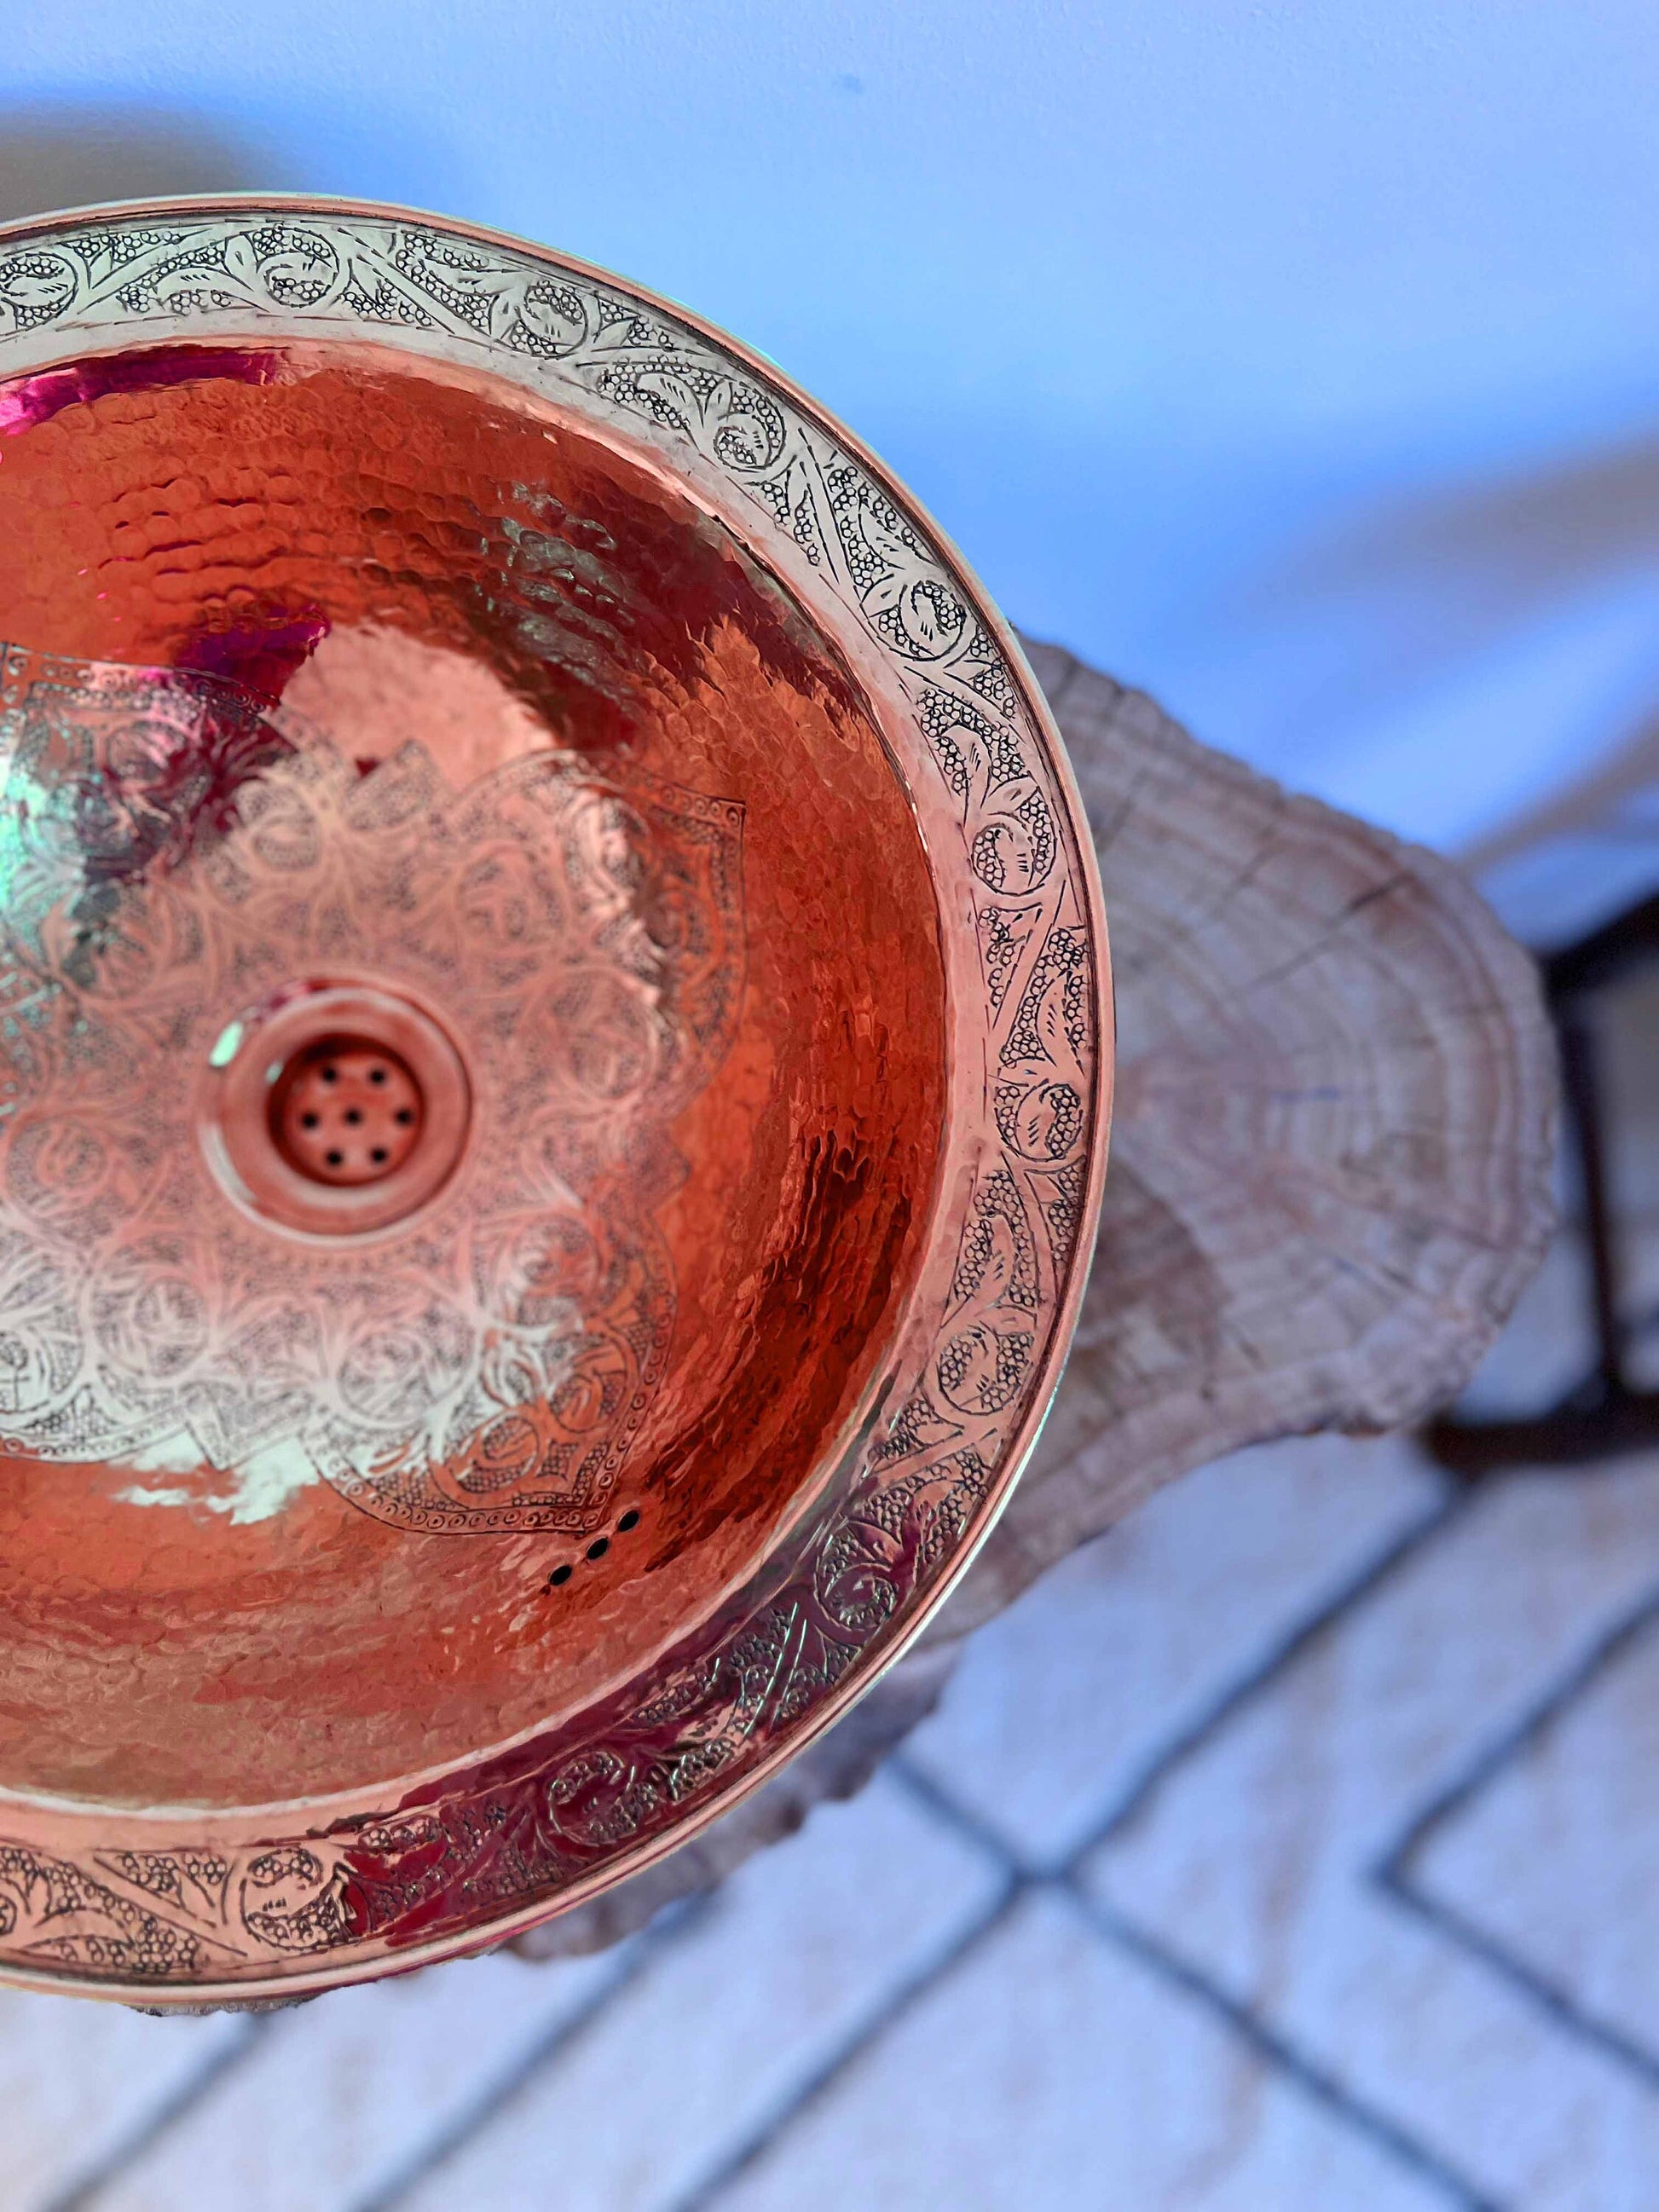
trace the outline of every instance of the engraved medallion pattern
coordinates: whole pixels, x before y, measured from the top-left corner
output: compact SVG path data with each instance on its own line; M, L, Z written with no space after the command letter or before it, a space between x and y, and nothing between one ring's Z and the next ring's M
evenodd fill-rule
M627 797L572 757L532 753L457 794L413 744L364 776L316 732L278 728L232 685L202 676L50 662L14 649L0 657L0 825L11 886L0 927L8 1004L0 1014L0 1451L51 1460L257 1466L300 1458L359 1505L403 1527L437 1531L592 1530L662 1370L674 1310L673 1279L647 1203L674 1169L663 1132L725 1054L741 993L741 807L635 779ZM463 1196L391 1249L340 1249L326 1270L222 1204L191 1131L191 1089L171 1071L206 1066L221 1026L294 975L356 964L464 1013L477 1094L473 1169Z

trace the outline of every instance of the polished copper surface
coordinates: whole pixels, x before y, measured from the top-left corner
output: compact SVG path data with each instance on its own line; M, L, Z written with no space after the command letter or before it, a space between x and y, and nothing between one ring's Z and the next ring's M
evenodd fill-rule
M0 242L0 1967L76 1985L186 1996L343 1980L495 1937L665 1849L824 1723L921 1626L990 1524L1051 1390L1079 1291L1105 1147L1104 935L1063 758L1000 628L865 457L776 377L665 307L532 250L371 210L188 208L60 220Z

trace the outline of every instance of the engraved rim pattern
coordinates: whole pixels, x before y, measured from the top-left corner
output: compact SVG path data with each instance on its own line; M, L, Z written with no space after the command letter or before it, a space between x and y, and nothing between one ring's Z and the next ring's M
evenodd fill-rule
M973 947L951 967L955 1127L929 1264L894 1358L843 1464L832 1508L805 1532L787 1577L740 1594L621 1693L564 1723L374 1802L222 1816L112 1814L15 1800L0 1808L0 1978L166 2004L298 1994L484 1948L624 1876L684 1839L827 1726L904 1649L957 1581L1006 1500L1052 1397L1082 1294L1103 1179L1111 1056L1105 920L1081 808L1057 734L1011 635L972 579L878 461L769 365L676 307L555 252L448 221L343 203L273 199L133 204L0 230L0 377L127 345L258 333L366 340L484 368L643 451L720 510L843 647L878 700L893 755L914 795L942 907Z

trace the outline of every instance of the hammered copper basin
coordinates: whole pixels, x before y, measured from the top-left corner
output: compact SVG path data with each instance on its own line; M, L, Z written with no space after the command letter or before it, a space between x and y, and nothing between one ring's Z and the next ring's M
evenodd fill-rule
M319 1986L477 1944L572 1901L671 1844L830 1719L922 1623L990 1525L1053 1389L1085 1263L1105 1141L1104 947L1090 859L1057 742L1006 632L874 464L771 371L659 301L531 248L379 210L198 204L57 219L0 237L0 1966L40 1980L179 1999Z

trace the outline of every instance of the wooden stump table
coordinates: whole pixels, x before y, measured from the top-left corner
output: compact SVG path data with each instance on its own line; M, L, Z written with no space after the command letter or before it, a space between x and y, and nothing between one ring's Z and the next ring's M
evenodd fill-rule
M1322 1430L1371 1432L1412 1425L1459 1389L1542 1256L1553 1224L1554 1053L1533 965L1449 864L1316 802L1288 795L1232 759L1194 743L1152 702L1050 646L1027 647L1066 740L1095 834L1107 900L1120 1023L1116 1110L1100 1238L1072 1360L1043 1437L1004 1517L940 1618L847 1718L762 1789L664 1861L515 1942L521 1955L542 1960L600 1948L632 1931L669 1900L711 1888L748 1855L793 1832L817 1802L852 1794L936 1701L965 1636L1166 1481L1245 1444Z

